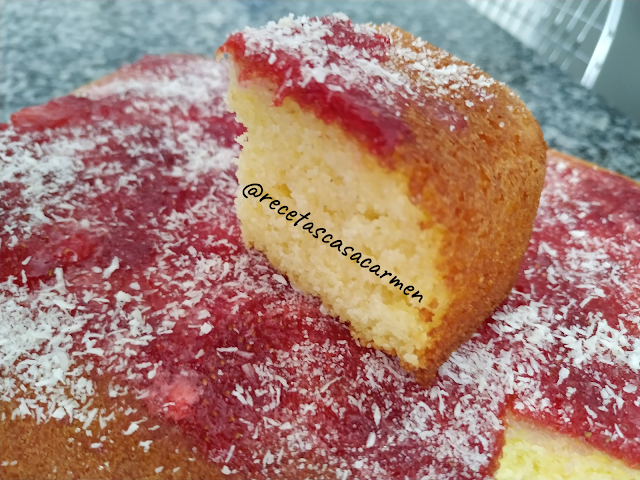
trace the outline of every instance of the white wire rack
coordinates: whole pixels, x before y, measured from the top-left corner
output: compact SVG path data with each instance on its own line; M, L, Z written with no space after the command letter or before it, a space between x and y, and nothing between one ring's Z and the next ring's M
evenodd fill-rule
M601 70L616 32L622 10L623 0L467 0L474 8L528 46L537 51L588 88L592 88Z

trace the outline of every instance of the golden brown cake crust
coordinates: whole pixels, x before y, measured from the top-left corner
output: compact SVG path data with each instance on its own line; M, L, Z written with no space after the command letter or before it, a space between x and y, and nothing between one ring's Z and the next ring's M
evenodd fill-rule
M8 463L2 466L1 475L2 480L21 479L51 479L66 478L101 479L188 479L221 478L220 468L194 449L196 443L182 434L177 426L151 414L142 402L130 394L113 399L109 395L107 377L95 377L97 389L92 407L112 412L118 411L115 420L110 421L106 429L93 425L93 436L88 436L79 421L69 422L68 419L39 422L32 418L11 418L13 410L19 407L18 401L0 403L0 415L5 415L5 420L0 420L1 461ZM129 435L122 434L128 429L133 417L127 416L123 412L133 410L150 418L139 430ZM159 426L151 431L147 430L151 424ZM140 445L149 443L146 450ZM91 446L100 443L99 449ZM101 441L103 434L108 438Z
M445 227L445 249L438 265L454 297L440 327L431 331L432 344L425 368L414 372L422 384L429 384L440 366L454 350L471 336L483 321L507 296L517 278L520 261L528 244L544 180L546 145L539 125L521 100L504 84L494 83L486 87L492 99L481 101L469 91L461 90L461 97L449 96L446 101L456 110L466 112L466 128L451 131L420 109L410 107L403 119L415 135L415 141L402 143L390 159L380 158L380 164L400 171L407 177L412 201L423 209L435 223ZM416 37L396 27L385 26L380 29L394 38L404 47L417 51L418 47L412 46ZM464 66L469 65L432 46L420 47L433 49L444 55L437 65L441 68L451 65ZM398 57L391 59L398 69L416 76L404 61Z

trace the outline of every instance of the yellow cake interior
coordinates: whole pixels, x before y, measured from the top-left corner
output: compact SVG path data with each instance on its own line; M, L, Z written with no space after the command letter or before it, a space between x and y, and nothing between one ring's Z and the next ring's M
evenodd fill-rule
M579 440L538 428L530 424L509 418L507 422L506 443L503 449L500 467L496 475L496 480L640 480L640 470L630 468L621 461L614 459Z
M429 330L439 323L450 302L450 295L435 265L442 242L442 232L438 227L421 229L428 217L409 200L407 181L401 174L384 169L368 151L354 140L346 136L340 127L326 124L287 98L281 107L272 107L272 94L269 88L251 85L248 89L232 80L227 100L249 132L241 140L243 148L239 161L238 177L241 187L258 182L269 196L281 202L270 207L272 199L238 196L237 209L245 242L266 254L272 264L288 275L293 285L305 292L319 296L330 312L349 322L354 335L362 341L399 356L406 364L421 368L420 358L428 344ZM289 222L277 209L287 206L288 210L311 215L294 226L296 218ZM311 234L320 227L327 229L316 238ZM312 233L302 227L313 222ZM370 258L363 268L358 262ZM378 264L381 270L372 272Z

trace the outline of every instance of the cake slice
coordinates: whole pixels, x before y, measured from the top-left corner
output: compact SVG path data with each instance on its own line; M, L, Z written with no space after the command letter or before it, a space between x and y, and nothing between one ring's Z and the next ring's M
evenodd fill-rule
M427 386L452 351L469 337L510 291L529 240L544 177L546 147L538 124L514 92L476 68L395 27L354 24L341 13L323 18L287 17L259 29L248 28L232 35L218 51L229 55L232 66L228 103L248 132L239 140L243 147L238 163L238 178L241 185L236 204L244 241L262 252L303 291L319 296L328 310L350 325L354 338L399 357L404 367L415 372L417 379Z

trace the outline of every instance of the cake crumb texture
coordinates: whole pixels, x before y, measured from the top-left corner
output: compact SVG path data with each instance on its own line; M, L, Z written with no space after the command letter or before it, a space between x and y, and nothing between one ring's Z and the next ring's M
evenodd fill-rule
M640 480L640 471L629 467L619 460L612 459L605 454L585 445L582 441L544 430L525 422L519 422L511 417L508 422L505 444L500 461L500 467L495 475L495 480L562 480L566 479L593 480L611 479L622 480Z
M401 174L387 172L378 166L375 158L355 144L337 127L325 124L287 99L281 108L271 108L271 98L266 91L241 90L232 84L228 98L249 131L250 140L244 141L238 172L242 184L260 183L267 192L301 216L307 213L312 214L297 225L276 212L279 207L269 207L269 200L262 202L255 198L238 197L237 208L245 241L264 253L278 269L288 274L294 284L321 297L335 315L348 319L355 337L397 355L408 364L420 366L418 356L424 348L430 330L438 326L449 306L451 295L437 266L438 254L443 245L443 230L420 228L430 220L406 195L407 183ZM402 292L409 286L425 298L418 299ZM360 266L368 257L367 268ZM380 278L388 269L387 280Z

